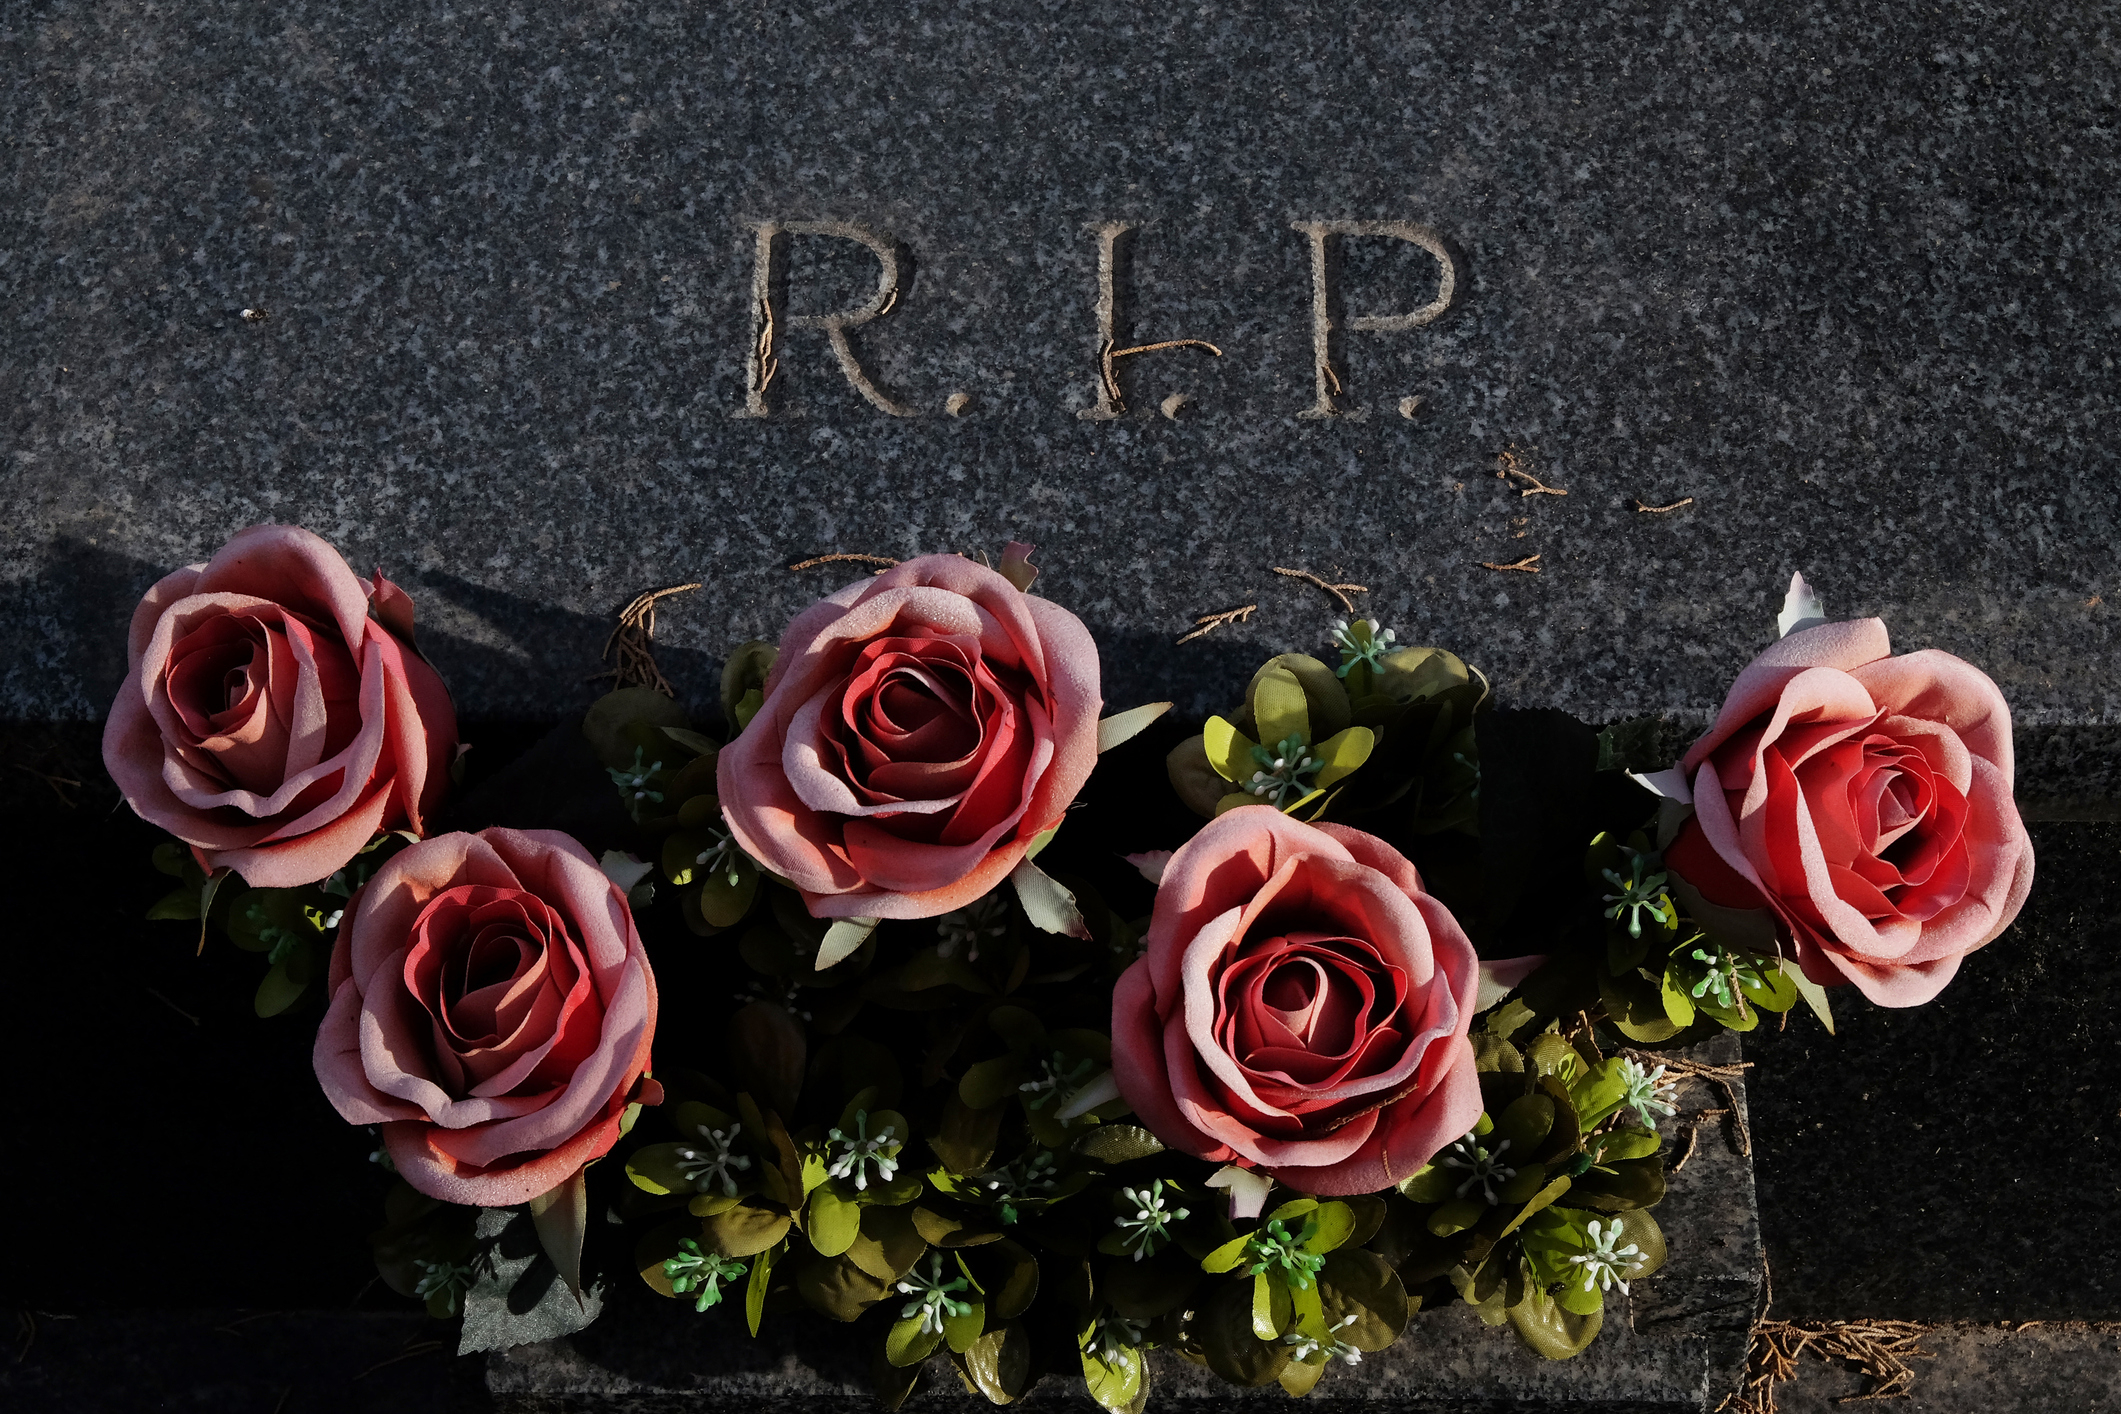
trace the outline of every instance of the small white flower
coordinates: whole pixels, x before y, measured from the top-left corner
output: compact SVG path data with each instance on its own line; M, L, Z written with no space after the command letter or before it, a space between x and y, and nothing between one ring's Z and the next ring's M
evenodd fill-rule
M726 1130L700 1125L694 1127L702 1142L699 1147L682 1147L677 1150L677 1169L702 1193L708 1192L719 1182L725 1196L734 1196L739 1192L734 1172L751 1168L751 1158L733 1153L734 1141L741 1132L741 1124L732 1123Z
M1108 1365L1115 1363L1128 1351L1140 1347L1146 1333L1144 1325L1110 1312L1099 1314L1086 1349L1095 1358Z
M894 1126L884 1126L876 1137L866 1134L867 1111L858 1111L856 1115L856 1135L849 1137L836 1127L829 1131L827 1149L830 1156L827 1171L830 1176L841 1179L852 1178L857 1189L866 1191L869 1179L868 1169L873 1166L880 1181L889 1183L895 1175L901 1143L896 1139Z
M1477 1142L1477 1136L1470 1133L1454 1143L1450 1152L1441 1161L1442 1165L1467 1171L1469 1175L1456 1189L1456 1196L1463 1199L1475 1184L1480 1185L1486 1204L1493 1205L1499 1201L1494 1185L1507 1182L1516 1176L1515 1169L1501 1162L1501 1156L1511 1145L1508 1139L1501 1140L1492 1154Z
M1164 1206L1163 1181L1158 1178L1149 1188L1122 1188L1121 1197L1136 1210L1131 1218L1123 1215L1114 1218L1114 1224L1124 1234L1123 1243L1134 1247L1133 1256L1137 1262L1153 1254L1159 1243L1169 1240L1168 1223L1188 1218L1190 1211L1184 1208L1169 1209Z
M1326 1340L1318 1340L1304 1334L1299 1330L1289 1330L1283 1337L1284 1343L1292 1346L1292 1357L1298 1361L1309 1362L1313 1356L1323 1352L1325 1362L1337 1361L1352 1365L1360 1363L1362 1351L1338 1338L1336 1333L1355 1323L1359 1318L1357 1314L1351 1314L1330 1328Z
M1617 1070L1625 1085L1622 1106L1633 1110L1640 1121L1649 1129L1655 1131L1657 1116L1675 1114L1676 1106L1670 1102L1677 1082L1664 1079L1666 1067L1661 1064L1648 1073L1633 1058L1623 1058Z
M1625 1295L1630 1287L1621 1274L1641 1255L1638 1246L1632 1243L1616 1250L1614 1245L1622 1234L1620 1224L1612 1220L1601 1232L1601 1223L1594 1219L1588 1226L1590 1246L1585 1253L1569 1257L1570 1263L1581 1267L1584 1275L1583 1291L1589 1292L1595 1284L1606 1290L1616 1285Z
M922 1331L927 1334L942 1334L947 1319L964 1315L972 1309L969 1303L954 1299L953 1293L967 1289L969 1282L961 1275L946 1283L942 1279L942 1258L931 1254L928 1273L922 1273L917 1266L895 1285L900 1293L915 1296L901 1310L901 1319L920 1318Z
M966 961L977 962L982 939L1000 939L1006 932L1006 901L997 893L986 895L964 908L943 914L938 920L937 954L946 959L953 958L961 948L967 950Z

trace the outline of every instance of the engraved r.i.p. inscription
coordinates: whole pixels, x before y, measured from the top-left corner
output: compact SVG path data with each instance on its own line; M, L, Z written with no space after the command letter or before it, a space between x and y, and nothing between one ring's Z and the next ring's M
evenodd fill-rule
M757 225L752 291L753 333L744 417L768 417L767 391L779 370L777 335L780 329L824 329L845 379L871 404L891 416L912 417L914 409L884 396L860 365L847 332L885 314L897 301L900 275L896 246L884 237L847 222L768 222ZM880 267L876 293L864 304L831 314L777 316L773 303L777 253L784 235L830 236L856 241L876 255Z
M766 222L754 225L754 253L745 405L737 415L763 419L771 414L768 394L780 367L780 337L783 330L823 329L843 377L871 405L893 417L912 417L916 409L883 393L859 362L849 332L890 312L900 296L900 248L891 238L848 222ZM1457 264L1444 240L1431 228L1409 221L1299 221L1291 225L1308 240L1312 279L1311 320L1313 403L1296 415L1307 420L1367 416L1365 409L1342 402L1347 392L1336 366L1340 332L1406 332L1434 323L1452 306L1458 281ZM1440 267L1436 298L1415 310L1396 314L1339 315L1332 241L1348 237L1387 238L1413 243L1435 257ZM828 314L788 315L776 309L775 294L786 236L824 236L853 241L869 249L879 263L877 288L867 302ZM1120 359L1168 350L1198 349L1220 359L1225 350L1203 337L1175 337L1118 347L1126 322L1120 291L1124 246L1138 228L1134 222L1106 222L1091 228L1098 242L1098 287L1096 305L1096 392L1092 406L1076 414L1087 421L1110 421L1127 410L1118 367ZM1175 418L1179 407L1192 401L1189 394L1174 393L1160 402L1163 415ZM944 410L962 417L972 400L961 391L948 397ZM1398 400L1402 415L1412 419L1425 399L1410 395Z

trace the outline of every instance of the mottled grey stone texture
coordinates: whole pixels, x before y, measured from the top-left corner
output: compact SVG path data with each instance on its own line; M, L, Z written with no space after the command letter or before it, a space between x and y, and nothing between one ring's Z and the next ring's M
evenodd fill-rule
M1924 1333L1919 1341L1925 1357L1907 1361L1916 1376L1905 1396L1883 1406L1901 1414L2093 1414L2121 1409L2121 1326L2072 1322L1992 1326L1952 1323ZM1862 1395L1871 1384L1850 1362L1805 1358L1795 1378L1778 1389L1778 1414L1848 1414L1848 1399Z
M551 718L579 698L614 610L644 586L705 580L661 619L668 668L693 693L729 643L769 633L843 574L784 567L816 552L994 551L1011 536L1043 546L1044 591L1083 614L1104 640L1109 698L1217 706L1265 648L1321 644L1335 607L1274 564L1370 584L1369 612L1483 665L1510 700L1597 716L1712 709L1731 673L1764 643L1789 572L1805 568L1835 614L1884 614L1902 647L1942 646L1994 673L2026 724L2121 723L2113 550L2117 212L2111 12L2077 4L1522 4L548 3L401 7L360 0L49 0L0 9L0 332L7 458L0 535L0 715L95 718L120 678L122 617L145 585L254 520L300 521L407 583L467 716ZM1300 420L1312 400L1310 255L1292 221L1409 219L1433 226L1456 254L1454 304L1428 327L1341 339L1349 417ZM829 237L792 240L771 418L742 420L757 221L852 221L901 243L900 298L853 346L903 420L870 407L833 368L824 332L787 323L855 303L874 280L874 257ZM1125 417L1083 421L1096 389L1097 222L1140 223L1120 279L1122 341L1198 337L1221 346L1122 359ZM1411 244L1361 238L1340 249L1344 316L1407 311L1437 295L1439 263ZM1196 614L1258 601L1251 625L1171 649ZM1505 452L1569 495L1525 497L1495 474ZM1539 553L1540 576L1476 568Z
M2121 1195L2121 1051L2114 1046L2114 1005L2121 992L2121 824L2035 824L2038 881L2012 929L1970 956L1940 996L1919 1008L1893 1009L1864 1005L1845 988L1831 994L1838 1034L1831 1037L1799 1007L1783 1031L1767 1025L1745 1037L1758 1146L1755 1162L1777 1314L1796 1319L2121 1320L2121 1247L2112 1218Z
M1761 1238L1750 1163L1728 1121L1702 1121L1694 1154L1669 1179L1668 1194L1654 1212L1669 1238L1670 1259L1658 1275L1634 1285L1631 1296L1609 1293L1603 1330L1584 1355L1551 1362L1525 1349L1509 1329L1486 1329L1462 1302L1416 1314L1402 1338L1386 1351L1329 1371L1304 1405L1467 1414L1597 1411L1708 1414L1741 1379L1747 1335L1761 1295ZM578 1335L489 1355L488 1386L502 1414L700 1414L761 1408L873 1409L866 1372L868 1353L823 1319L770 1320L755 1343L727 1311L704 1316L628 1282L612 1295L607 1318ZM1168 1353L1152 1354L1151 1409L1279 1408L1289 1400L1278 1385L1243 1391ZM985 1398L965 1392L944 1358L935 1357L907 1410L990 1410ZM1097 1409L1079 1381L1047 1378L1022 1402L1029 1407ZM1679 1133L1697 1111L1724 1106L1723 1096L1698 1080L1679 1090ZM1738 1039L1727 1034L1684 1053L1719 1065L1738 1059ZM1747 1109L1743 1083L1732 1086L1742 1124Z

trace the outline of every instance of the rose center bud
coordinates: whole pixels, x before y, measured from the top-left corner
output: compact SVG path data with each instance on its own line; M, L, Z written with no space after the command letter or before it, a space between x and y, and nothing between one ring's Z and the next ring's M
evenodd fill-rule
M1403 971L1385 962L1372 944L1360 939L1305 932L1248 940L1237 949L1219 987L1225 1041L1231 1057L1269 1086L1303 1089L1339 1084L1388 1069L1397 1062L1404 1041L1395 1018L1407 989Z
M565 1084L575 1064L595 1046L597 1031L592 977L567 922L540 898L515 889L461 885L436 895L421 912L404 963L404 981L414 1003L425 1013L425 1037L435 1061L433 1074L456 1098L538 1094Z

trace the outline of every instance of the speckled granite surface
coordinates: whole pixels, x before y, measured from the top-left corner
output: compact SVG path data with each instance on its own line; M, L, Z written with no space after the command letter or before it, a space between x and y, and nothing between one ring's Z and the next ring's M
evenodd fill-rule
M2115 53L2110 11L2096 5L1323 5L566 3L399 7L362 0L45 0L0 9L0 385L8 389L0 547L0 716L98 717L120 674L118 624L141 588L252 520L301 520L415 589L433 649L469 716L552 717L579 695L614 610L644 586L705 580L661 619L672 673L704 691L709 661L840 581L785 565L818 552L991 551L1012 535L1042 544L1046 591L1101 631L1113 701L1177 694L1211 708L1264 646L1319 642L1336 609L1274 564L1367 584L1372 613L1481 662L1511 698L1600 716L1707 708L1765 635L1790 570L1807 569L1836 613L1884 613L1901 645L1947 647L1994 673L2026 723L2121 723L2114 481ZM1292 221L1421 221L1452 252L1456 289L1442 318L1407 332L1344 331L1334 351L1350 416L1313 420L1311 253ZM842 378L815 317L866 299L878 259L850 240L796 235L785 251L771 417L745 419L755 222L851 222L896 241L897 301L850 345L893 418ZM1440 262L1412 243L1370 236L1338 244L1336 318L1406 312L1438 297ZM1098 393L1098 222L1139 224L1117 272L1119 341L1194 337L1218 344L1118 360L1126 415L1085 421ZM1258 601L1252 625L1172 649L1195 615ZM1505 453L1568 496L1523 496L1495 475ZM1476 568L1538 553L1540 576Z

